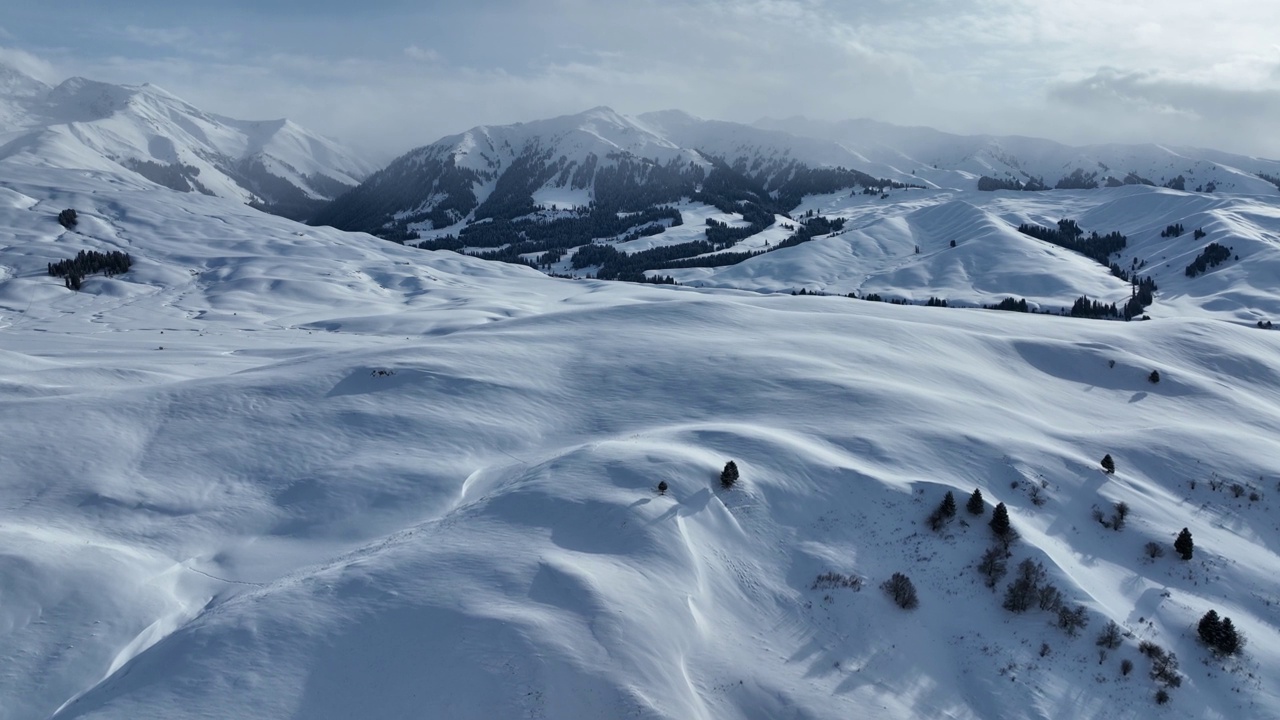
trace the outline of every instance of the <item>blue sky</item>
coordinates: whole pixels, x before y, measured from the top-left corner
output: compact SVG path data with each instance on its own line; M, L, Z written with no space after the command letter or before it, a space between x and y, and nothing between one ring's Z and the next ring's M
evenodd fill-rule
M902 0L632 0L626 3L565 0L298 2L222 2L50 0L7 4L0 16L0 58L54 82L75 74L120 83L153 82L209 111L248 119L287 118L385 157L474 125L514 122L609 105L625 113L677 107L705 117L749 122L764 116L865 117L961 132L1020 133L1076 142L1152 140L1280 157L1280 139L1273 129L1280 107L1280 3L1246 0L1184 1Z

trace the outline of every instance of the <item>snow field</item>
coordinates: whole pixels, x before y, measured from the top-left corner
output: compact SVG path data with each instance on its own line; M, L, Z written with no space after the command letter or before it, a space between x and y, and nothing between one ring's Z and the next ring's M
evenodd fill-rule
M164 192L51 169L3 173L0 342L0 717L597 717L698 718L1278 717L1276 602L1280 436L1280 337L1178 301L1151 323L1119 323L750 293L556 280L532 271L292 223L223 200ZM891 257L923 237L930 253L953 234L1015 264L1021 246L991 218L1018 211L1050 218L1059 207L1017 209L996 195L1000 213L967 200L930 203L855 231L776 254L847 241ZM1068 599L1089 608L1091 625L1074 640L1051 626L1047 613L1008 614L972 568L991 541L985 522L995 501L1007 503L1021 537L1010 560L1040 559ZM1211 217L1255 233L1252 262L1221 295L1247 298L1264 285L1271 218L1263 204L1237 199ZM68 292L44 267L83 248L128 250L136 260L131 272ZM1231 673L1195 642L1194 621L1211 606L1232 617L1251 642ZM1186 678L1170 706L1157 709L1139 639L1176 651ZM1081 223L1105 233L1137 203L1165 202L1164 192L1112 194ZM912 614L895 608L877 587L895 571L911 576L922 602ZM1134 634L1100 665L1093 638L1109 617ZM940 536L923 522L948 488L963 507ZM1133 508L1120 534L1091 520L1091 508L1120 501ZM831 571L862 577L862 590L812 588L816 576ZM1194 560L1173 558L1171 538L1184 525L1196 536ZM988 498L987 515L972 519L962 505L975 486ZM720 489L716 476L730 458L743 472L734 490ZM81 210L77 232L63 232L52 217L69 205ZM1166 557L1147 561L1145 542L1164 543ZM1230 483L1249 484L1260 498L1233 497ZM1099 472L1102 454L1117 458L1116 476ZM1075 259L1037 248L1065 268Z

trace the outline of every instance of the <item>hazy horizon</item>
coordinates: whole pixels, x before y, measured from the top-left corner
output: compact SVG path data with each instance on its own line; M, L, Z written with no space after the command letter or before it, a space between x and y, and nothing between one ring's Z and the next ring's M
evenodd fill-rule
M568 0L539 3L511 0L476 7L449 1L426 9L402 0L365 3L357 9L340 2L277 2L267 6L235 0L212 7L177 7L154 0L135 0L106 8L84 0L11 9L0 23L0 60L52 84L75 75L121 84L154 83L208 111L249 120L285 117L376 156L380 161L470 127L528 121L607 105L627 115L675 107L701 117L750 123L764 117L802 116L827 121L862 118L964 134L1020 134L1071 143L1144 142L1199 146L1258 156L1280 157L1280 139L1272 129L1280 110L1280 49L1267 30L1280 26L1280 7L1230 0L1211 7L1189 2L1111 4L1091 0L1060 8L1025 0L982 0L959 7L937 0L869 7L814 0L766 0L732 3L709 0L640 0L621 8Z

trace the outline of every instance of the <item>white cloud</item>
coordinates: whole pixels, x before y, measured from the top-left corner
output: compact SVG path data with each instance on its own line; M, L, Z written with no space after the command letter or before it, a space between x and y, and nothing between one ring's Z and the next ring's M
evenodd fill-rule
M439 52L433 49L425 49L415 45L411 45L404 50L405 57L422 62L434 64L442 62L443 58Z
M26 51L9 47L0 46L0 63L8 66L48 84L54 84L63 78L51 63Z
M1104 67L1088 78L1057 84L1051 91L1051 97L1065 106L1114 125L1113 132L1123 133L1131 139L1159 137L1186 143L1206 144L1203 140L1213 138L1218 148L1246 152L1254 151L1280 156L1280 143L1274 139L1275 118L1280 117L1280 90L1264 88L1233 88L1170 77L1151 71L1125 71Z
M114 33L134 44L107 57L78 56L79 47L62 51L74 72L117 82L154 82L211 111L247 117L288 116L319 131L390 155L474 125L522 121L606 104L628 113L676 106L702 116L750 121L758 117L801 114L830 119L869 117L954 131L1037 134L1075 142L1145 139L1276 153L1269 92L1280 89L1280 54L1271 32L1280 25L1280 3L1222 0L1213 5L1177 0L1043 2L1039 0L924 0L876 4L812 0L642 0L605 4L583 0L513 0L501 7L447 2L397 18L264 16L255 39L236 36L230 27L127 27ZM359 45L359 37L382 38L378 43Z
M171 27L167 28L153 27L142 27L130 25L124 28L123 35L132 42L159 47L174 48L190 46L195 39L195 34L189 29L185 27Z

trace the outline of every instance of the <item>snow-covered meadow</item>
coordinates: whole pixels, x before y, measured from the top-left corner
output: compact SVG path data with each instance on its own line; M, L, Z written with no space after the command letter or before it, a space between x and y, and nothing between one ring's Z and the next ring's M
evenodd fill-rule
M173 193L124 174L4 165L0 177L0 718L273 717L316 718L1280 717L1280 556L1280 335L1253 327L1232 303L1274 313L1274 205L1256 198L1211 198L1128 188L1098 191L1080 216L1087 229L1120 229L1126 203L1148 208L1144 229L1204 212L1205 223L1252 223L1233 242L1254 253L1159 297L1149 322L1121 323L952 308L902 307L847 299L552 279L530 269L402 247L361 235L303 226L222 199ZM1032 557L1091 622L1072 639L1045 612L1008 613L974 568L993 540L986 523L996 502L1006 503L1019 534L1009 565ZM1017 238L992 225L991 217L1054 220L1076 195L927 203L896 223L978 229L938 255L987 242L1015 263ZM134 269L113 279L90 276L75 294L44 269L81 249L129 251ZM1195 622L1210 607L1231 618L1249 639L1243 656L1220 661L1196 641ZM1168 705L1157 707L1141 640L1176 652L1184 678ZM900 611L877 587L900 571L919 589L920 608ZM949 489L963 506L941 534L924 520ZM1094 639L1110 618L1132 634L1101 661ZM876 232L863 228L747 262L737 269ZM1123 532L1104 528L1091 515L1123 500L1132 510ZM1183 526L1195 535L1195 558L1177 560L1171 541ZM829 571L861 579L861 589L813 587ZM988 499L981 519L962 509L974 487ZM53 218L65 207L78 208L80 224L68 233ZM726 460L742 469L731 491L717 481ZM1066 272L1077 257L1041 249ZM1116 475L1100 471L1103 454L1116 458ZM1162 216L1149 208L1164 201L1182 204ZM1146 542L1165 547L1163 558L1147 558Z

